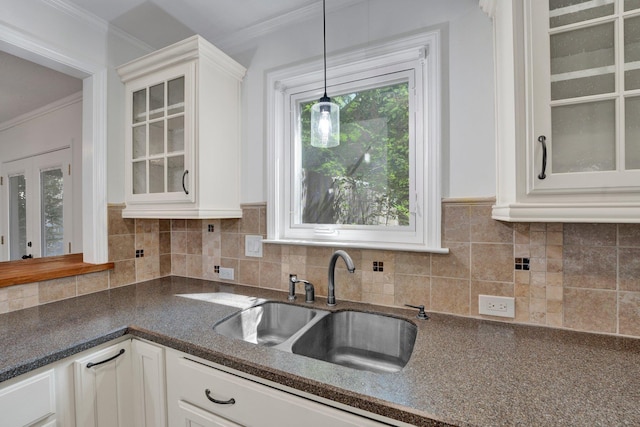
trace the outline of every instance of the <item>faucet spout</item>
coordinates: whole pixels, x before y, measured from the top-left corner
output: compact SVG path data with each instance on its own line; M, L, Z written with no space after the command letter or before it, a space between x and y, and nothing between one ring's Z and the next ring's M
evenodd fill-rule
M335 295L335 273L336 263L338 258L342 258L346 264L347 268L350 273L355 273L355 267L353 261L346 251L338 250L333 253L329 263L328 274L328 287L327 306L336 306Z

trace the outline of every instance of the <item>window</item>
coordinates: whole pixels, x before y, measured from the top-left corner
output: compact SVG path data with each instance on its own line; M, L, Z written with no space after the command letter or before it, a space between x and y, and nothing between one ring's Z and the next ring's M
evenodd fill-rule
M269 184L268 242L279 243L424 251L447 251L440 248L440 179L439 175L440 143L438 31L352 53L327 60L327 91L333 102L340 106L340 146L331 148L319 148L310 146L310 110L324 92L322 64L318 62L269 73L267 79L273 90L268 96L269 154Z

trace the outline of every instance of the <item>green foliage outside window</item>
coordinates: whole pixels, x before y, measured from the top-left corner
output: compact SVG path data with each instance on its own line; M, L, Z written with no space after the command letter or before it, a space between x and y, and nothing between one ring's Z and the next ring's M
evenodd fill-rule
M310 110L315 101L301 104L300 124L302 149L302 199L303 224L339 224L387 226L409 225L409 88L407 82L390 85L331 97L332 101L340 106L340 146L332 148L319 148L310 146Z

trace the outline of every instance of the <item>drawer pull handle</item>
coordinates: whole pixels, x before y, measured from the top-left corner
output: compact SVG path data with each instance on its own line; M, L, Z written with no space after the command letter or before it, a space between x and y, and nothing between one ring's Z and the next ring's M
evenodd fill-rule
M211 398L211 393L210 389L206 389L205 392L206 397L212 402L218 404L227 405L227 404L231 405L236 403L234 398L228 399L230 400L224 401L218 400L212 397Z
M111 361L115 359L125 353L125 349L121 349L118 354L115 355L109 358L99 362L93 363L95 362L91 362L87 363L86 367L89 368L103 364Z

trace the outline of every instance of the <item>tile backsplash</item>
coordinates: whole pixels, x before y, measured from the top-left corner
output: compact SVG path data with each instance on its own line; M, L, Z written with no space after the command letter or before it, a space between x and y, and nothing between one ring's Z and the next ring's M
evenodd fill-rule
M423 305L430 311L505 321L500 318L478 315L478 294L515 297L516 318L506 321L612 334L640 336L640 224L505 223L491 219L491 199L468 200L443 201L442 245L451 251L447 255L397 251L348 249L357 270L351 275L339 260L336 276L336 298L388 306ZM245 257L245 235L266 235L266 206L261 204L244 205L242 219L216 220L178 220L122 219L122 205L109 205L109 256L116 266L110 273L91 277L78 276L72 278L0 289L0 311L7 311L163 276L174 275L223 281L286 291L290 272L314 283L317 296L327 296L327 264L333 249L305 246L263 244L263 258ZM220 280L214 266L234 268L234 280Z

